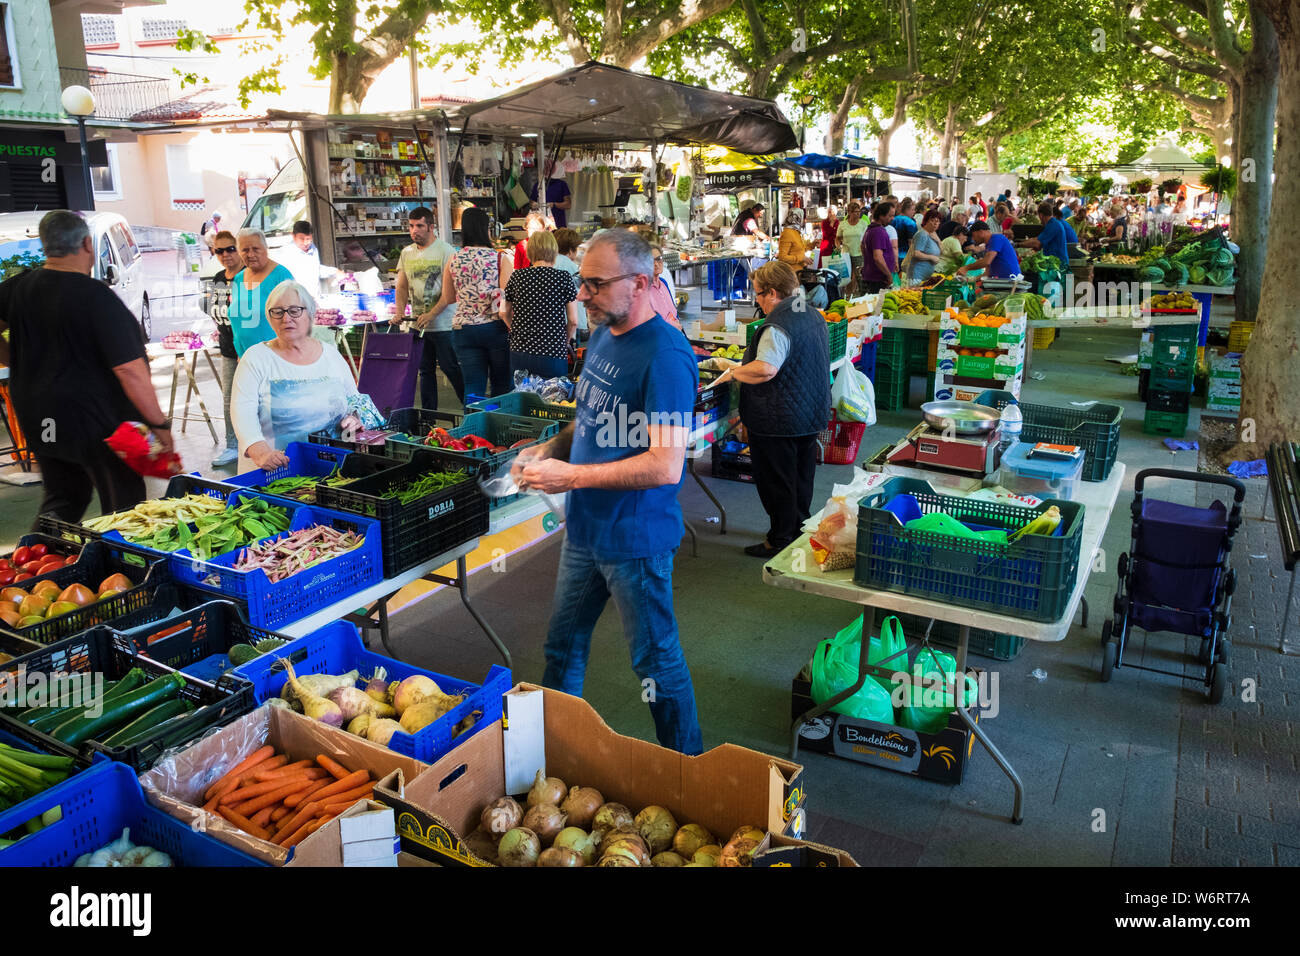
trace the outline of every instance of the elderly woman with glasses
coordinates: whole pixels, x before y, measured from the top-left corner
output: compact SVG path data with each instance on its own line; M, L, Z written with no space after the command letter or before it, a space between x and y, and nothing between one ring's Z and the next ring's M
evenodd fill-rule
M289 464L282 450L291 441L305 441L310 432L330 425L348 412L350 398L358 393L349 367L337 350L327 348L311 336L316 308L314 298L299 284L291 280L278 284L266 297L266 316L275 337L247 348L239 362L232 387L231 410L241 459L249 459L256 467L269 470Z

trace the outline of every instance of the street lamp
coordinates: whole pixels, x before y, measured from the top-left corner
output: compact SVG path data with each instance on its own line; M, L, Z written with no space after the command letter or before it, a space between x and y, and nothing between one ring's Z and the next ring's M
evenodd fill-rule
M64 89L61 98L61 103L65 111L77 120L79 130L82 166L83 170L86 210L94 210L93 187L87 145L85 123L87 117L93 115L95 106L93 94L86 87L75 85Z

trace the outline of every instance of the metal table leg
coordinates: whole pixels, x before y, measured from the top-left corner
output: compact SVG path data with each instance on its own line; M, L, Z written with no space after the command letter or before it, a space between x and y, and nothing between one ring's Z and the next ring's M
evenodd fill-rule
M1297 572L1300 568L1299 563L1292 571L1290 584L1286 601L1283 610L1283 617L1280 630L1278 653L1287 654L1286 641L1293 609L1293 601L1296 585L1296 578Z
M182 433L184 433L189 419L189 405L191 391L197 398L200 409L215 444L219 442L211 416L207 410L206 405L197 385L196 373L198 354L192 356L190 365L185 367L182 355L181 362L188 378L188 385L186 391L184 415L182 421Z
M688 470L695 481L717 508L720 516L720 534L726 534L726 528L727 516L725 508L701 478L695 470L693 458L687 458L687 464Z
M176 393L180 372L183 365L183 355L177 351L174 355L173 373L170 392L170 397L167 417L170 421L174 416L174 410L176 398Z
M962 675L961 686L958 691L956 711L971 732L980 742L1011 781L1014 788L1014 803L1011 821L1016 824L1022 824L1023 784L1015 770L995 746L962 704L965 697L964 677L970 630L969 625L962 625L959 629L959 639L956 663L956 675Z
M462 602L480 628L496 648L503 658L507 667L512 667L512 659L509 651L492 628L471 603L468 587L469 576L466 565L466 558L463 556L457 559L457 577L453 579L431 573L424 579L459 589Z
M683 519L684 526L691 538L692 557L698 557L698 535L692 524L689 520Z
M378 627L380 633L381 641L388 655L396 660L401 660L391 647L390 642L390 635L388 613L387 606L388 598L385 598L378 602L378 612L379 616Z

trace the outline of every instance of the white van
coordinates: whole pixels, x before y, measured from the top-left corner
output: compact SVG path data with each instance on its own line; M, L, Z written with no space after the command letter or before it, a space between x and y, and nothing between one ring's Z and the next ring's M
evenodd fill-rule
M266 235L268 248L271 252L292 242L292 227L298 220L310 220L305 180L301 164L295 157L288 162L268 185L266 191L257 199L241 227L259 229Z
M95 258L92 275L110 286L137 319L145 342L151 338L151 311L144 279L142 253L125 219L119 214L107 212L86 212L81 214L86 221L94 244ZM44 258L38 230L39 224L46 211L0 213L0 260L9 259L24 252Z

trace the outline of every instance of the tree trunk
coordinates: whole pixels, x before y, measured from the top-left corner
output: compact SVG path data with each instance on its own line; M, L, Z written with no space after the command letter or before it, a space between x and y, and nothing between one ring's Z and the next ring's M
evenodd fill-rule
M1253 321L1257 316L1264 263L1265 245L1269 234L1270 202L1272 188L1275 117L1278 93L1277 86L1278 45L1276 33L1270 21L1252 5L1252 42L1241 77L1239 104L1233 147L1234 167L1239 175L1232 206L1231 236L1240 247L1236 262L1235 315L1238 320Z
M985 140L984 145L986 157L986 167L988 172L993 173L999 173L999 151L1001 136L992 136Z
M352 54L336 51L331 57L333 64L331 71L331 78L329 98L329 111L330 115L355 114L361 112L361 104L373 80L373 77L367 77L360 68L360 58L365 54Z
M1300 308L1300 273L1295 269L1291 234L1300 216L1300 15L1291 0L1275 0L1258 5L1269 12L1276 30L1279 53L1279 75L1276 113L1278 140L1269 232L1257 321L1248 350L1243 356L1242 441L1225 455L1226 460L1262 458L1270 442L1300 439Z
M955 129L956 103L949 103L947 110L941 145L941 170L949 175L956 175L956 166L954 154L955 148ZM946 198L951 199L955 196L955 184L952 180L944 182L944 194Z
M847 87L830 122L829 133L829 151L831 155L838 155L843 152L844 136L848 117L857 100L858 95L863 79L859 73L853 79Z

